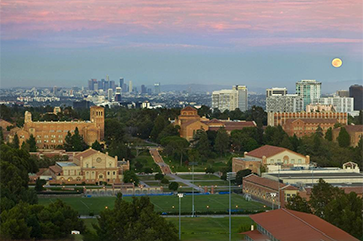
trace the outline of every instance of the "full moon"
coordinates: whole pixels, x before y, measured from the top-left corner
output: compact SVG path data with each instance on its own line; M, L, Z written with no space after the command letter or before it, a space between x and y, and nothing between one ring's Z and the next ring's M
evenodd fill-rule
M339 68L342 64L342 60L340 58L336 58L332 60L332 66L336 68Z

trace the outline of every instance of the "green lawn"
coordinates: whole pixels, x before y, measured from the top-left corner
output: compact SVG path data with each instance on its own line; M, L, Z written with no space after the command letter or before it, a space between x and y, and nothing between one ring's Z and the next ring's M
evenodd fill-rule
M194 180L221 180L220 178L214 175L202 174L203 175L199 174L195 174L194 176ZM192 180L192 175L190 174L178 174L178 177L188 180Z
M200 217L194 218L186 217L182 217L181 221L182 229L182 240L188 241L192 241L203 240L203 241L212 240L210 241L228 240L229 222L228 217L223 218L215 217ZM241 225L250 225L254 222L248 217L232 217L232 240L242 240L243 236L239 234ZM97 219L84 219L87 228L93 231L92 223L97 223ZM174 224L178 230L179 224L179 218L165 218Z
M211 185L216 186L216 185L219 186L228 186L228 181L220 180L216 180L212 181L202 181L204 182L200 181L197 181L191 182L198 186L200 185L201 186L213 186Z
M71 206L82 215L87 215L91 212L97 214L106 207L113 209L115 197L93 197L89 198L85 197L63 197L59 198ZM228 207L228 195L195 195L195 212L223 212L227 213ZM178 213L178 197L174 195L172 196L150 196L150 200L155 206L155 211L162 212ZM251 201L247 201L241 196L233 193L232 198L232 208L240 210L265 210L264 205L260 203ZM185 195L182 199L182 212L187 214L191 212L192 202L192 195ZM39 198L39 204L43 204L46 205L56 200L56 198ZM131 201L133 197L124 197L124 200Z

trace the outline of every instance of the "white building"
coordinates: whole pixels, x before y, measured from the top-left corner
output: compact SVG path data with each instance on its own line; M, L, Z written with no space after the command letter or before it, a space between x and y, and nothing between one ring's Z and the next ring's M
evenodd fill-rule
M113 96L113 91L111 88L107 90L109 91L107 93L108 95L108 99L111 103L112 102Z
M300 112L304 110L304 101L303 97L296 94L284 94L286 95L279 94L275 94L266 98L266 112Z
M273 87L275 88L266 89L266 98L273 95L282 95L282 96L287 94L287 88L281 88Z
M354 98L352 97L342 97L336 96L334 97L328 97L320 98L318 101L319 104L329 105L333 105L335 112L353 112L354 110Z
M226 110L232 111L238 108L242 111L246 111L248 108L248 91L246 86L241 86L235 85L231 90L227 90L213 91L212 96L212 109L219 109L222 113Z
M304 99L304 106L306 106L311 103L317 103L318 99L320 99L321 95L321 82L317 82L316 80L302 80L296 83L296 94L303 97Z

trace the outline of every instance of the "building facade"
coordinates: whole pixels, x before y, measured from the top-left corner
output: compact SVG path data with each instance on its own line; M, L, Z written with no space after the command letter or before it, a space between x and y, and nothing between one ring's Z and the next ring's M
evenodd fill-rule
M349 97L349 90L340 90L336 91L336 96L341 97Z
M268 125L271 126L278 126L278 125L282 126L288 121L286 120L295 119L332 119L336 120L336 122L341 124L343 125L347 125L348 123L348 115L347 113L325 112L313 112L315 113L307 112L301 112L295 113L291 112L289 113L285 113L269 112L268 115Z
M194 136L198 130L211 131L217 131L221 128L225 128L228 134L229 133L234 130L240 130L246 127L255 127L256 123L253 121L242 121L220 120L214 119L210 120L204 117L199 116L196 109L190 106L188 106L181 110L181 114L175 119L174 124L180 127L180 136L188 140L193 140Z
M244 111L248 110L248 91L246 86L242 86L236 85L231 90L227 90L213 91L212 96L212 109L219 109L222 113L226 110L233 111L238 108L242 111Z
M363 136L363 125L348 125L343 127L346 129L350 136L350 146L355 147L357 146L360 140ZM333 129L333 140L336 141L339 135L341 128L340 126L339 128Z
M129 161L120 161L117 157L113 157L91 148L79 153L73 153L72 161L58 162L53 166L49 166L49 173L52 177L49 183L56 184L79 184L83 183L90 184L100 184L100 182L115 183L123 183L123 172L130 169L130 165Z
M304 101L303 97L296 94L284 94L286 95L278 94L272 94L266 98L266 112L299 112L304 111Z
M321 94L321 82L317 82L316 80L302 80L296 83L296 94L303 97L304 101L304 106L306 106L311 103L316 103L319 98L320 100Z
M287 94L287 88L279 88L273 87L275 88L266 89L266 98L273 95L281 95L283 96Z
M363 110L363 86L361 85L351 85L349 89L349 96L354 98L354 110Z
M328 97L320 98L317 103L325 105L332 105L334 108L335 112L353 112L354 110L354 98L350 97L340 97L336 96L334 97Z
M295 135L300 138L300 137L307 136L311 135L315 133L320 126L321 129L323 134L325 135L326 131L330 128L334 129L335 124L338 122L334 119L318 119L314 118L312 119L290 119L285 122L286 123L282 125L282 127L286 133L290 136L294 136Z
M65 138L69 131L72 135L77 127L80 134L88 145L92 145L96 140L100 142L104 137L104 107L92 106L90 109L90 121L67 121L63 122L57 121L32 121L32 116L30 112L26 111L25 113L24 126L18 129L15 129L9 134L8 139L11 142L15 134L19 136L20 145L25 141L32 135L36 140L36 144L38 148L43 149L52 149L64 144Z

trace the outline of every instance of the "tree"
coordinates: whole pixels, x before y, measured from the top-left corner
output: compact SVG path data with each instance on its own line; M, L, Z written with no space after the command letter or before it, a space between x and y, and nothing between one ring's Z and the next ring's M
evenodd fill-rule
M205 171L207 175L208 174L214 174L215 173L215 169L214 168L209 166L210 167L207 167Z
M202 157L207 158L210 154L211 150L211 146L209 141L208 138L207 133L203 130L197 130L195 137L194 135L194 139L195 139L193 144L196 150L198 150L198 151Z
M17 134L15 134L13 138L12 145L13 147L19 149L20 145L19 142L19 138Z
M169 187L168 186L169 190L175 191L174 192L178 190L179 186L180 185L176 182L170 182Z
M41 179L38 177L35 184L35 191L40 192L43 190L44 190L43 184L44 185L46 184L46 181L43 179Z
M350 136L349 134L344 127L341 127L339 134L337 138L338 142L340 147L349 147L350 145Z
M164 177L161 181L161 184L169 184L169 180L168 179Z
M189 145L189 143L186 139L176 136L170 136L165 138L164 137L161 141L161 143L164 147L165 146L164 152L169 155L173 156L174 159L180 159L180 166L182 166L182 163L183 157L186 153L186 149Z
M157 142L160 143L161 139L162 139L169 136L179 136L179 134L178 127L174 126L174 124L170 124L166 126L159 134L157 138Z
M253 172L249 169L243 169L245 170L241 170L236 173L236 177L235 181L236 185L242 185L243 183L243 177L250 175Z
M149 174L153 173L153 171L150 167L146 167L145 169L144 167L144 173Z
M92 147L91 145L92 149L99 151L102 151L102 147L100 143L96 140L95 141L92 145Z
M288 149L291 150L293 149L293 146L290 139L286 134L283 138L282 142L280 143L280 147L283 147Z
M123 181L126 183L134 183L136 187L139 183L139 179L135 173L135 172L131 170L128 170L124 172L124 176Z
M120 143L118 142L123 142L125 133L124 129L124 125L120 123L117 119L105 119L105 129L104 138L107 145L109 145L113 142Z
M106 209L102 211L97 219L99 224L94 225L96 232L93 237L87 239L92 240L102 240L107 241L128 240L151 241L149 240L170 241L174 241L178 240L177 230L174 225L154 211L154 206L148 197L133 198L132 202L129 202L122 200L122 196L119 192L116 199L114 209Z
M78 127L76 127L74 133L74 135L72 135L72 147L73 151L83 151L87 149L88 147L88 145L84 142L83 138L79 133Z
M157 141L159 135L163 130L169 123L165 118L164 116L160 115L158 115L154 122L154 126L152 130L150 135L151 135L152 140Z
M72 140L72 136L70 132L71 131L68 131L66 136L65 139L63 147L66 151L72 151L73 149Z
M160 173L155 174L155 178L154 176L155 180L161 180L165 177L164 176L163 174L159 172Z
M333 137L332 128L331 127L326 131L325 135L325 139L329 141L332 141Z
M31 152L35 152L37 151L36 140L32 134L31 134L28 140L26 141L29 146L29 151Z
M318 136L322 137L324 136L323 131L323 130L319 124L316 130L315 134L320 135Z
M228 151L229 145L229 136L225 129L224 128L220 128L217 133L217 134L214 147L215 151L221 155L223 155Z
M296 196L288 199L287 201L286 208L297 211L308 213L312 213L309 203L303 198L298 194Z

